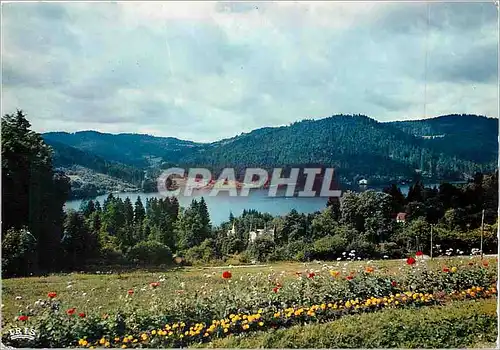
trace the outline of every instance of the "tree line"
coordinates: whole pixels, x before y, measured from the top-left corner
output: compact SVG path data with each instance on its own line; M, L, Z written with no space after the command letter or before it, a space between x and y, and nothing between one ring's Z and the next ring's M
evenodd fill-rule
M39 135L30 130L30 125L22 112L2 117L2 267L4 276L16 276L54 271L70 271L86 269L91 266L154 266L172 263L173 259L187 263L200 263L236 259L240 262L284 260L338 259L344 252L355 250L358 256L366 258L398 258L419 250L430 253L430 233L432 224L435 253L450 248L468 253L479 246L480 228L484 209L484 250L494 252L497 245L498 172L487 174L479 173L465 185L455 185L444 183L437 188L427 188L420 182L414 183L405 197L395 184L380 192L371 190L359 193L347 192L340 198L331 198L322 211L306 214L293 210L285 216L275 216L248 209L236 217L231 214L227 221L218 226L211 225L208 208L203 198L195 199L185 208L181 208L176 198L152 198L143 202L139 196L135 202L109 195L103 203L91 200L85 201L78 211L70 210L64 213L63 206L70 192L68 176L53 170L51 152ZM406 213L405 222L398 222L394 219L398 213ZM264 233L251 240L251 233L264 228Z

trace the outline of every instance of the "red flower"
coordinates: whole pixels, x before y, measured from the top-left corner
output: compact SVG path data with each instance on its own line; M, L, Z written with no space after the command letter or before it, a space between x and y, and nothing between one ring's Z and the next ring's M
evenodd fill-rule
M442 271L446 273L450 272L450 269L446 267L444 267Z
M391 281L391 283L392 287L396 287L397 286L397 282L395 281Z
M159 282L153 282L149 284L151 285L150 286L153 288L155 288L159 286Z
M134 290L133 289L129 289L127 292L129 296L130 295L134 294Z
M26 321L30 318L29 317L25 315L20 315L22 316L18 316L18 320L21 321Z
M487 267L489 264L487 260L483 260L482 265L483 263L483 266Z
M233 276L232 275L230 271L225 271L222 273L222 277L225 279L229 279Z
M313 272L312 272L308 274L308 278L313 278L317 275Z
M282 287L280 283L277 283L276 286L277 288L281 288Z
M354 277L351 275L350 275L345 278L348 280L352 280Z
M51 299L56 297L57 295L57 293L55 292L49 292L48 294L48 298L52 298Z
M85 318L86 316L86 314L84 313L79 313L78 317L79 316L81 318Z
M421 251L417 251L416 254L416 256L423 256L423 252Z
M416 260L412 257L409 257L406 262L408 265L412 265L415 264Z
M469 266L473 266L474 264L474 262L469 262L468 264Z
M274 289L273 287L273 292L276 293L280 290L278 289L280 288L276 287Z
M72 315L75 313L76 309L77 308L70 308L72 309L68 309L66 312L67 314L71 316Z

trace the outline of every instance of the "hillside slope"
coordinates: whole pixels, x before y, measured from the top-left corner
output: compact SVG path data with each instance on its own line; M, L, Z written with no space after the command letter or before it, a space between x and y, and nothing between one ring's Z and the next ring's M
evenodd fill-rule
M460 115L454 114L424 120L404 121L387 123L411 135L422 138L426 147L431 147L435 149L462 159L471 160L478 163L485 163L496 162L498 157L498 146L499 124L498 119L472 115Z

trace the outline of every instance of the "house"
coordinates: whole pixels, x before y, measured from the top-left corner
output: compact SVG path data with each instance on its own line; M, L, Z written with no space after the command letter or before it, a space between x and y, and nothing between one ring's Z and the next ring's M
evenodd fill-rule
M263 235L268 234L272 236L274 239L275 228L271 230L267 230L267 228L263 228L265 229L258 229L255 231L250 231L249 234L249 241L251 242L255 241L256 238Z
M399 223L405 223L406 221L406 216L407 214L403 212L399 212L401 213L398 213L396 217L396 221Z
M367 185L368 183L369 182L365 179L362 179L358 181L358 184L361 185Z

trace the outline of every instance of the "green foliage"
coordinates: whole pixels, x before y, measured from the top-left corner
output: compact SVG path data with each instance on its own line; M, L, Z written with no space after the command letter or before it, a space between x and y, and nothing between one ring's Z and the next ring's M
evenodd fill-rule
M37 261L34 261L30 272L36 272L37 269L50 270L58 267L63 214L62 209L69 192L69 179L64 174L53 171L50 148L43 141L40 135L31 130L31 126L22 110L14 114L7 114L2 117L1 125L2 167L2 217L2 232L6 232L10 229L19 230L25 226L37 241Z
M326 236L317 240L313 243L312 250L312 257L316 259L323 260L332 260L337 257L341 255L345 250L348 245L348 242L344 236L340 235L334 235L330 236Z
M172 253L170 249L165 245L159 242L153 241L142 241L137 244L131 248L127 255L128 258L135 262L143 264L172 264Z
M17 230L15 229L10 229L2 236L2 273L7 276L12 275L27 275L32 269L32 265L36 262L37 242L35 238L28 230L24 229Z
M257 260L263 262L268 261L275 247L274 241L271 237L262 235L256 238L249 246L248 250L251 256Z
M207 239L198 246L193 247L189 249L185 252L184 256L188 262L193 263L208 263L216 259L217 253L214 239Z

